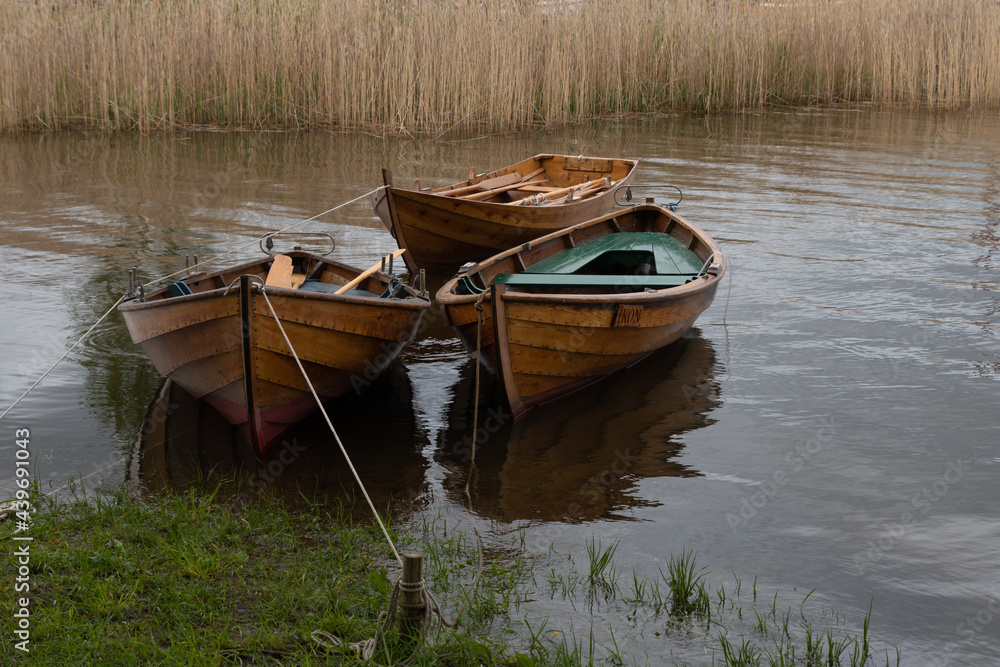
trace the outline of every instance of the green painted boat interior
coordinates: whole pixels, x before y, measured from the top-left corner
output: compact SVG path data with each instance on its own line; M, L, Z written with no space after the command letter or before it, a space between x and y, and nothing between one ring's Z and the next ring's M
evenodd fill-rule
M523 272L515 274L499 274L493 278L493 283L523 287L554 288L558 287L608 289L618 291L641 291L649 289L665 289L684 285L698 276L703 264L696 254L675 238L668 234L652 232L622 232L608 235L565 250L532 265ZM480 294L484 290L475 284L468 275L461 276L455 289L458 294Z
M499 274L493 279L493 283L513 286L532 287L588 287L614 289L622 291L641 291L647 289L664 289L681 286L694 279L696 274L669 275L593 275L521 273L519 274Z
M538 262L527 268L525 272L535 274L592 275L624 275L645 274L649 275L692 274L699 272L703 264L696 254L669 234L650 232L623 233L612 234L585 243L575 248L570 248Z

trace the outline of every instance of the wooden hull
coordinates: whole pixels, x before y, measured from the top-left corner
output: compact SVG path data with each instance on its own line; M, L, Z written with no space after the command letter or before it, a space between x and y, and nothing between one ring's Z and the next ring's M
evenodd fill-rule
M360 391L390 363L414 333L429 302L424 298L384 299L373 296L347 296L268 287L266 293L271 305L249 279L238 279L241 274L262 277L267 268L261 261L187 280L196 293L188 296L165 297L162 290L149 294L145 302L128 302L119 307L134 342L142 348L159 372L192 394L214 406L229 422L240 427L262 456L286 430L318 408L317 404L271 312L272 306L317 394L323 399ZM353 277L350 268L329 263L305 253L290 253L296 260L313 264L313 272L325 276L324 281L339 284ZM386 278L378 274L369 278L375 290Z
M373 202L376 212L395 238L400 248L407 248L406 262L411 270L456 267L466 262L482 260L499 252L550 233L599 216L615 207L614 189L631 182L637 162L619 159L574 157L558 155L539 155L506 168L470 179L469 184L517 172L525 175L544 168L546 181L557 186L568 186L606 177L614 184L595 196L570 202L536 206L516 205L510 201L526 193L514 190L501 193L485 201L473 201L428 190L409 190L393 186L391 173L383 171L386 188Z
M536 406L578 390L636 362L680 338L712 303L725 268L724 259L714 243L706 234L670 211L654 206L643 206L608 216L541 238L526 247L510 249L474 267L464 274L490 288L480 296L459 294L458 276L444 285L437 295L447 321L453 325L468 350L476 350L477 336L481 336L484 364L500 378L509 407L516 418ZM716 272L699 277L688 284L664 289L595 294L534 292L491 282L499 274L516 273L562 251L611 234L655 230L677 237L703 261L715 255L720 263ZM478 330L476 304L481 298L488 325Z

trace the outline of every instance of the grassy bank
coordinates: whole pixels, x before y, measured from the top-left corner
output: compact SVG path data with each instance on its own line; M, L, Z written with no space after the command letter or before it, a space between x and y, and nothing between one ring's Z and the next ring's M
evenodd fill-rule
M30 535L30 591L4 587L0 602L7 609L29 608L30 655L12 648L19 620L9 613L1 622L6 656L44 665L363 664L353 650L325 648L310 637L318 629L354 643L374 636L380 612L385 611L398 567L379 529L354 523L352 507L337 501L296 503L228 485L214 490L162 496L143 501L124 492L83 501L57 502L35 496L37 510L26 532L10 519L0 524L0 532L9 546L20 547L11 537ZM431 634L429 643L419 643L391 630L375 659L393 665L411 656L415 665L501 665L509 667L660 664L666 646L679 653L673 664L683 665L688 654L700 665L709 653L718 665L898 665L898 654L874 650L868 633L871 615L848 622L834 612L806 605L811 593L790 598L733 577L713 584L690 551L671 557L653 578L625 572L615 562L616 545L591 539L578 554L526 554L523 530L500 527L481 542L441 517L414 521L391 532L396 545L425 553L425 578L449 618L462 606L459 627ZM565 607L567 616L556 621L531 612L533 602ZM19 566L10 554L0 565L4 581L14 581ZM483 564L479 586L472 588L479 562Z
M6 655L26 659L32 664L81 665L326 664L330 653L310 636L314 630L326 631L348 642L362 641L375 635L379 612L385 611L398 566L379 529L352 524L350 509L335 502L290 509L280 500L250 492L222 499L193 492L145 503L125 493L65 504L41 499L30 527L30 591L17 593L8 585L2 596L4 609L14 609L18 596L28 596L30 613L30 654L13 649L17 620L8 612L2 623ZM417 647L416 664L466 665L492 653L489 646L455 632L434 648ZM412 654L414 643L393 630L378 655L393 665ZM354 652L344 648L330 652L346 664L362 664ZM13 581L17 564L12 556L3 560L4 581ZM8 545L22 545L9 539L17 525L9 519L1 526Z
M991 109L1000 108L1000 4L981 0L797 0L773 3L755 0L595 1L523 0L383 0L198 0L102 1L41 0L2 3L0 10L0 130L75 128L154 131L193 124L236 128L358 128L387 133L460 128L507 129L605 114L762 108L767 106L847 103Z

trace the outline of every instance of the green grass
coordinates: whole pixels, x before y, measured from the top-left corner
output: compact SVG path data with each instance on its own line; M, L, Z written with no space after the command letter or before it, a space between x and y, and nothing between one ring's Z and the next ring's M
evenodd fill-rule
M88 494L75 501L54 501L35 493L31 537L31 655L8 651L15 659L42 665L363 664L356 652L343 648L328 650L310 637L318 629L351 643L372 638L388 601L398 566L379 528L356 521L351 503L342 499L284 498L239 487L238 483L205 481L195 490L140 499L123 490L111 495ZM555 666L648 664L634 642L636 637L657 638L682 651L711 656L720 665L869 665L883 662L871 646L870 607L859 632L853 634L840 615L823 609L818 621L805 609L812 592L799 602L796 618L777 591L758 598L757 581L747 593L734 571L735 586L710 586L708 569L697 565L695 551L685 548L651 579L633 570L630 585L619 585L621 569L615 562L618 541L605 548L595 536L584 544L587 560L579 568L570 553L527 554L523 528L494 525L485 540L442 516L424 517L399 525L385 518L399 551L414 549L425 554L424 578L451 621L461 611L460 623L453 629L438 628L423 641L392 626L374 659L382 664L449 665ZM547 572L549 597L572 611L560 612L558 623L535 612L546 587L541 572ZM16 558L0 561L0 572L7 582L16 576ZM14 609L19 594L9 585L0 596L0 603ZM7 637L14 637L15 619L9 613L0 624ZM0 522L0 532L9 539L16 529L16 521Z
M352 643L374 635L379 613L385 609L392 586L388 572L398 568L379 529L351 524L337 504L333 515L321 504L300 503L295 509L268 495L246 494L227 497L194 493L165 496L147 504L123 492L71 502L56 502L36 496L38 510L31 525L31 662L35 664L113 665L254 664L277 660L295 664L326 664L326 650L309 638L312 630L323 630ZM493 655L494 647L456 634L436 649L417 647L416 664L466 664L469 657ZM381 657L391 662L406 656L414 647L394 630L389 635ZM13 580L14 558L3 561L4 580ZM3 602L8 609L13 607L13 587L4 587ZM5 637L13 637L13 620L8 613L3 621ZM358 661L352 652L338 651L347 665ZM4 534L13 534L14 521L3 523Z
M693 551L682 549L681 557L670 556L668 563L668 578L666 578L672 604L671 613L678 616L685 616L693 613L706 614L709 610L708 594L704 585L705 570L696 568L696 557Z

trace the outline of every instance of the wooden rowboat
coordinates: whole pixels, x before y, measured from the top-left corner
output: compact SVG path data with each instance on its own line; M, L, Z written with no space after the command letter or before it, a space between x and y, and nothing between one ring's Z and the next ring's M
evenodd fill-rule
M239 427L262 456L286 430L318 408L317 404L276 322L276 314L318 395L323 399L360 391L384 370L413 335L429 303L427 296L378 271L379 263L365 271L310 253L297 250L207 273L199 272L119 306L133 341L142 348L159 372L198 398L203 398L231 423Z
M470 352L481 342L482 362L499 377L508 404L515 418L537 405L573 392L637 361L680 338L712 302L726 267L726 259L709 235L666 208L648 204L604 216L540 238L491 257L449 280L436 295L447 319ZM484 323L480 328L476 305L482 302Z
M410 190L393 186L392 173L383 169L384 188L372 197L375 211L401 247L410 251L404 258L412 274L419 268L456 267L468 261L478 261L535 238L602 215L615 207L614 194L616 189L631 182L638 161L621 159L541 154L496 171L477 175L473 170L468 180L439 188Z

